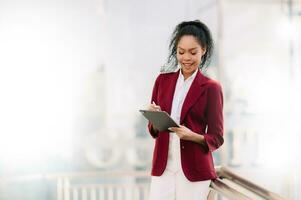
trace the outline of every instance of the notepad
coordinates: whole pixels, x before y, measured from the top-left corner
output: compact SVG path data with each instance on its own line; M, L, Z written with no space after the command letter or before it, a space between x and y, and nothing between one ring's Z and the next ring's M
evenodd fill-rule
M152 123L154 127L160 131L168 131L168 128L173 127L179 127L179 125L171 118L167 112L163 111L155 111L143 110L139 110L143 115L146 119L147 119Z

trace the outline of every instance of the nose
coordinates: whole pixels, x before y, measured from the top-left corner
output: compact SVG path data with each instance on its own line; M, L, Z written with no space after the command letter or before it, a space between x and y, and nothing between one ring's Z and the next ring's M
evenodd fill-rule
M190 57L186 52L183 56L183 61L187 61L190 60Z

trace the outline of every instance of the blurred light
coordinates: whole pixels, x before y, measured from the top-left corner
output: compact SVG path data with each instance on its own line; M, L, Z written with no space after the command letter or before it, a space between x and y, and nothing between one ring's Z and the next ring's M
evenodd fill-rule
M286 84L283 82L276 84L276 79L270 86L261 88L262 90L258 90L258 96L265 97L264 103L261 108L261 113L270 113L264 117L263 116L262 122L258 123L259 127L258 127L261 132L259 142L260 140L259 149L259 163L268 169L276 173L284 173L289 170L295 170L300 169L301 163L300 157L301 153L301 149L299 147L299 141L301 140L300 125L300 103L301 95L292 84ZM262 91L269 91L268 95L263 95Z
M31 13L15 8L19 11L17 15L7 15L5 21L0 21L1 32L0 35L0 52L1 56L0 65L0 86L1 94L0 108L1 112L0 117L1 122L0 133L0 158L5 166L12 167L21 167L25 165L33 165L46 159L50 156L60 156L64 158L70 158L71 154L72 138L73 97L71 67L72 63L66 65L66 59L71 56L64 49L59 46L60 36L58 27L54 27L50 19L41 17L37 18L35 13Z
M289 40L290 38L294 38L296 34L296 28L292 20L291 22L288 17L287 17L280 19L279 23L276 24L279 24L277 32L280 37L284 40Z

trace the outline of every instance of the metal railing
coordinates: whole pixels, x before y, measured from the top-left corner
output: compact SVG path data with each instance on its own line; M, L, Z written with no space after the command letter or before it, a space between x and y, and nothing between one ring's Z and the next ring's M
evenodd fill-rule
M57 200L139 200L145 200L148 198L149 180L150 177L148 172L144 171L109 171L107 172L86 172L77 173L61 174L52 175L49 179L57 179ZM99 180L103 183L83 183L80 181L80 183L74 183L78 180L86 180L89 179ZM136 183L137 179L141 179L145 181L141 183Z
M71 179L87 177L99 177L103 178L107 177L111 178L116 177L129 177L134 179L139 178L149 179L149 173L141 171L143 172L109 172L81 174L65 176L58 179L58 200L96 200L105 199L109 200L114 199L145 200L148 196L149 183L147 182L138 184L134 182L126 185L124 183L110 184L86 184L74 185L70 184ZM286 200L277 194L257 185L246 179L239 176L225 167L221 166L215 168L219 178L211 182L210 188L210 192L208 196L208 200L215 200L218 195L233 200L250 200L254 199L249 193L252 193L264 199L271 200ZM227 183L229 182L235 183L238 187L234 187L233 184ZM244 189L243 191L239 191L239 187ZM246 189L249 192L245 193Z
M218 193L232 200L250 200L255 199L242 192L240 191L231 185L228 184L223 181L225 179L243 188L243 189L260 197L263 199L270 200L285 200L285 198L281 197L281 196L262 187L236 174L231 171L227 168L223 166L215 167L218 177L219 178L214 181L212 181L210 186L212 190L211 190L209 195L208 200L212 200L215 199L216 193Z
M6 182L26 182L44 179L50 181L56 181L56 192L57 200L148 200L150 175L149 172L143 171L108 171L106 172L82 172L38 175L18 177L4 179L0 177L0 183L2 184ZM222 166L216 168L218 178L211 182L208 200L215 200L219 196L231 200L250 200L254 199L279 200L286 200L277 194L270 191L234 173L227 168ZM254 198L255 194L258 198Z

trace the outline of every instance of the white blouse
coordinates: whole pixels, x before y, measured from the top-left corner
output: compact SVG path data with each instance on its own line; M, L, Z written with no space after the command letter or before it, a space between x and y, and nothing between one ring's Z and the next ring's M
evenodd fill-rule
M198 71L197 69L190 77L188 77L184 82L184 78L181 69L178 77L174 94L173 99L171 113L171 118L175 120L179 125L180 122L181 112L184 101L192 83ZM166 170L167 169L171 171L176 172L181 169L180 148L180 140L178 136L174 132L170 132L169 143L168 157Z

